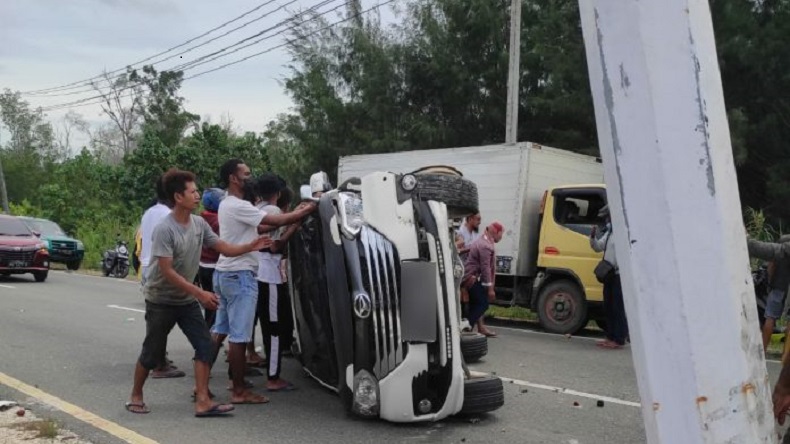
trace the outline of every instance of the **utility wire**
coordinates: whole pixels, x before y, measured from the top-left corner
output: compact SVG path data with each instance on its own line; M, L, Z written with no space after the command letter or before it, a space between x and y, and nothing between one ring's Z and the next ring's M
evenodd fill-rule
M336 25L350 20L387 4L391 3L396 0L387 0L358 13L338 21L306 35L285 42L281 44L232 62L227 63L218 67L184 78L186 80L198 77L242 62L288 45L296 41L304 39L324 30L328 29ZM86 106L98 104L104 102L104 94L94 96L70 102L43 107L40 109L43 111L51 111L68 108ZM217 56L208 60L202 61L184 69L186 71L243 49L259 42L282 34L290 30L298 28L298 24L267 37L251 43L226 54ZM303 20L300 24L314 20L334 11L347 4L337 6L314 16L307 20ZM132 89L142 84L142 82L121 89L121 91ZM121 96L122 98L131 97L134 93L130 93ZM324 3L331 3L326 1Z
M127 67L141 64L185 46L222 28L247 16L278 0L269 0L249 10L240 15L213 28L180 44L167 49L163 51L133 63L125 67L116 69L105 74L112 74L126 71ZM32 95L61 90L78 85L82 86L89 85L91 81L102 78L104 73L90 78L54 87L36 90L22 92L23 95Z

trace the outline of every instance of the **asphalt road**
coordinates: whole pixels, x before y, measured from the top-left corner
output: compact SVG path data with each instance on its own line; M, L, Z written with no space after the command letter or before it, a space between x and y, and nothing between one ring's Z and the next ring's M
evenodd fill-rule
M571 338L498 326L499 337L489 340L489 355L480 363L471 366L473 371L494 373L505 379L506 405L495 413L474 418L453 418L437 423L407 425L357 419L344 412L336 396L303 375L297 362L287 358L283 376L299 386L296 392L267 394L273 401L264 406L238 406L232 418L194 419L190 396L193 386L189 344L179 331L172 332L169 346L170 356L187 374L187 378L148 381L145 398L153 413L137 416L123 410L128 397L134 365L144 333L143 300L136 283L54 271L44 284L33 283L32 276L0 278L0 371L159 443L296 443L311 442L334 443L365 442L530 443L605 444L645 442L636 381L629 350L610 351L597 349L590 338ZM52 416L87 439L97 443L117 443L121 440L65 414L39 405L36 413ZM221 400L227 400L225 365L218 365L210 386ZM0 399L34 402L21 393L0 384ZM778 376L778 363L768 363L772 381ZM263 377L251 378L258 388L263 384ZM604 399L604 407L596 407L597 399Z

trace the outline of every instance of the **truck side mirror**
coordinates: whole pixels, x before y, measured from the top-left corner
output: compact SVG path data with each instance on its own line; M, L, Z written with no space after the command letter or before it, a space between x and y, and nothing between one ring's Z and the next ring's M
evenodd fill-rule
M313 195L312 190L310 185L301 185L300 190L300 197L302 201L317 201L318 199L313 197Z

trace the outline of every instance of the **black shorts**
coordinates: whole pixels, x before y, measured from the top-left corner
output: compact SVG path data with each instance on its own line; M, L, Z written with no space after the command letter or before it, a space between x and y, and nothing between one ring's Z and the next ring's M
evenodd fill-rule
M213 345L210 333L199 304L197 301L184 305L174 305L158 304L146 301L146 334L139 360L140 364L147 369L152 370L165 360L167 337L172 328L177 324L189 341L195 351L194 360L211 364L213 356Z

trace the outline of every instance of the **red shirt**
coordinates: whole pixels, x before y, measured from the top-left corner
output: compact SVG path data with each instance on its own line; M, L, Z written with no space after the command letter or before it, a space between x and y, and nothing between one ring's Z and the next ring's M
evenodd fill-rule
M204 246L201 253L200 263L209 264L216 264L219 258L219 253L210 247ZM205 210L199 215L203 217L215 233L219 236L219 230L218 213Z

